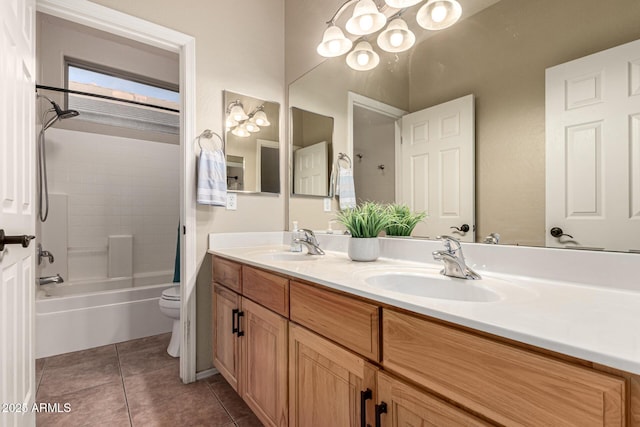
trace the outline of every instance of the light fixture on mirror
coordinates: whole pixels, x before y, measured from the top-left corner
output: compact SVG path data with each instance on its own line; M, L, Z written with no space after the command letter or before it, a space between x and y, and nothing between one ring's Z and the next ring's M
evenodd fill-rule
M226 130L231 132L235 136L243 138L249 137L253 133L259 132L261 126L270 126L270 123L264 110L264 105L260 105L248 114L244 110L244 106L238 99L228 105L226 111L227 115L225 120Z
M405 21L399 17L390 22L386 29L380 33L377 39L378 46L385 51L394 53L406 51L414 45L415 41L415 34L409 30Z
M454 0L430 0L419 9L416 18L417 23L423 28L430 30L441 30L449 27L457 22L461 16L462 12L462 8L458 2Z
M385 9L377 6L374 0L346 0L327 23L329 27L324 31L322 40L317 47L318 54L325 57L338 57L350 51L354 44L335 23L348 7L355 4L352 15L346 23L345 28L351 35L360 36L373 34L379 31L390 21L386 28L377 37L378 46L387 52L396 53L407 51L415 44L416 36L409 28L406 22L400 16L409 8L422 2L424 0L385 0ZM457 0L428 0L419 10L416 17L417 24L424 28L430 30L439 30L449 27L459 20L462 12L462 8ZM347 64L354 69L362 71L369 70L379 63L379 56L373 51L373 47L367 42L368 49L363 49L360 41L347 56ZM361 55L354 54L360 45Z
M346 60L348 65L355 70L362 71L370 70L376 67L380 60L379 55L373 51L371 44L365 41L361 41L356 46L347 56Z

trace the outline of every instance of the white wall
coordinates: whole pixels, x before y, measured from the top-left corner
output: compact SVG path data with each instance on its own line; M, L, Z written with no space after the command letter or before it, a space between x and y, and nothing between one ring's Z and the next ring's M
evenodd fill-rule
M175 161L179 156L179 146L140 140L51 128L45 132L50 193L67 195L67 218L56 215L52 207L50 219L42 225L43 235L43 246L48 249L47 235L53 230L67 229L68 276L65 280L76 281L86 279L107 277L107 244L109 235L133 235L133 275L142 278L148 274L163 273L172 277L173 273L179 217L179 163ZM64 254L53 254L60 255L55 263L47 268L52 274L64 268Z
M196 40L196 68L197 76L196 123L198 132L208 128L220 134L223 130L223 111L222 90L227 90L284 104L284 0L222 0L214 2L206 0L192 0L188 4L167 0L94 0L94 2L175 30L194 36ZM197 212L197 261L200 266L197 284L197 371L212 367L211 346L211 309L210 304L211 266L209 258L206 254L208 232L253 231L276 231L285 229L285 196L239 194L237 211L227 211L223 208L199 206ZM285 173L285 149L280 149L280 181L284 191ZM281 110L280 142L286 141L283 123L284 110Z

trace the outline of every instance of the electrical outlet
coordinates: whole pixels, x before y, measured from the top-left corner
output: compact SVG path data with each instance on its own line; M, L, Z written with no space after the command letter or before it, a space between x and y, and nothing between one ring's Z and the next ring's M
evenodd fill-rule
M331 207L332 209L331 203L332 199L330 198L325 198L323 199L324 203L324 212L331 212Z
M235 193L227 193L226 205L226 209L229 210L237 210L237 194Z

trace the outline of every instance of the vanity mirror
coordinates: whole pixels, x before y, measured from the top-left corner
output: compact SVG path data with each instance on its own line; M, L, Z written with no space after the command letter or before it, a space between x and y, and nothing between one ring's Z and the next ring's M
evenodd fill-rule
M280 105L274 102L270 102L224 90L224 106L225 140L227 168L227 187L229 191L256 193L280 193L279 168L279 113Z
M294 107L291 107L291 114L292 168L293 194L298 195L329 197L329 192L332 163L333 118Z
M330 58L291 84L289 104L334 116L334 153L345 152L354 157L352 138L353 107L349 102L349 91L413 113L472 93L475 97L475 209L476 241L481 242L492 233L500 234L500 243L539 246L556 246L628 251L640 249L640 240L622 247L610 244L609 237L626 231L618 228L599 235L584 229L575 234L566 225L557 237L551 235L552 224L546 222L546 186L568 186L546 175L545 73L549 68L640 39L640 3L634 0L616 0L605 4L595 0L532 1L518 0L500 0L471 16L464 16L455 26L418 40L410 51L398 55L380 52L381 63L374 71L361 72L349 69L342 58ZM639 171L640 156L634 155L638 142L631 135L627 155L619 167ZM291 199L290 218L313 215L308 208ZM598 91L598 85L585 80L585 85ZM597 197L615 199L611 194L597 193ZM630 63L628 67L630 74L639 68ZM325 221L326 213L312 213ZM637 215L627 206L627 216ZM607 171L598 166L593 168L598 173ZM593 215L584 222L594 221L599 215ZM606 175L595 175L601 180ZM576 108L572 114L581 114Z

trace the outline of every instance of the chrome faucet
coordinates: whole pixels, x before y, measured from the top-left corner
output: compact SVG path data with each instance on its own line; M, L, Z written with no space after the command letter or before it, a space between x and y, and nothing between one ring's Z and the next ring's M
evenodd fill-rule
M486 236L483 242L483 243L490 244L499 244L500 236L500 234L496 233L491 233L487 236Z
M308 255L325 255L325 253L320 247L316 237L313 231L309 229L302 229L299 231L303 237L295 239L295 243L300 243L306 246L308 251Z
M39 285L45 285L53 283L63 283L64 281L60 274L58 274L54 276L50 276L40 277L38 280Z
M481 276L466 265L460 241L450 236L437 236L437 240L442 240L446 249L432 252L433 259L443 261L444 265L444 269L440 273L446 276L465 279L470 279L474 280L481 279Z
M52 253L46 250L43 250L42 245L43 244L38 244L37 249L37 253L38 265L41 265L42 261L43 258L47 258L50 264L54 262L54 257Z

